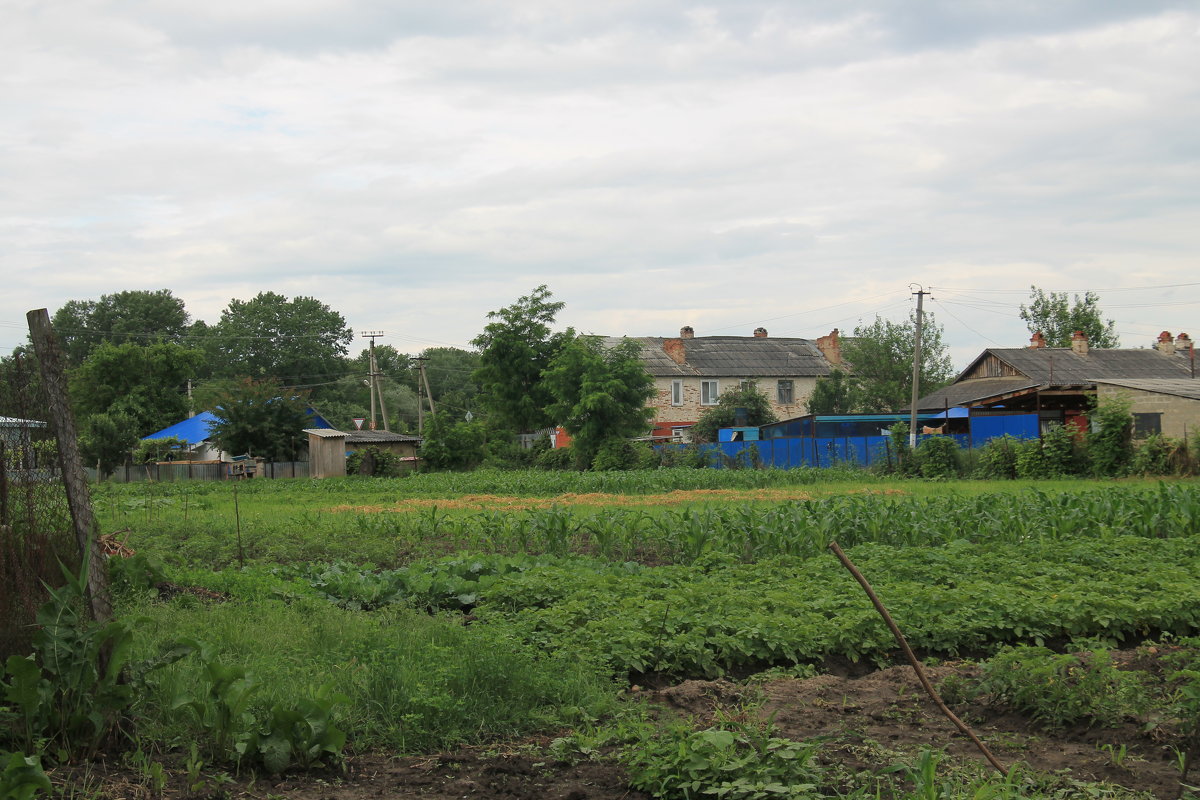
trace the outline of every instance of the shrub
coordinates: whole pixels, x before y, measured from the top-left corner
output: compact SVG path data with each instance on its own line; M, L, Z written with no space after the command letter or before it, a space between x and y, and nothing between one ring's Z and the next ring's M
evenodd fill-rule
M1050 472L1042 446L1042 442L1038 439L1027 439L1018 441L1014 447L1016 476L1022 479L1040 479L1050 477Z
M1157 434L1151 434L1137 446L1131 461L1130 471L1135 474L1146 475L1166 475L1175 472L1172 463L1174 454L1177 448L1169 439Z
M1057 477L1078 474L1081 470L1080 455L1077 449L1075 429L1056 423L1050 425L1042 437L1041 443L1048 476Z
M977 450L977 465L975 474L980 478L989 479L1012 479L1016 478L1017 451L1020 441L1008 434L990 440L982 447Z
M959 449L957 442L948 436L932 436L919 443L915 453L917 466L922 477L934 479L948 479L958 476L959 470L957 458Z
M401 457L394 453L382 449L376 446L366 446L355 451L347 457L346 468L348 474L359 474L380 477L398 477L401 472Z
M1131 441L1132 419L1129 401L1113 398L1091 410L1092 431L1087 434L1087 450L1093 473L1101 477L1111 477L1123 475L1127 472L1132 453Z
M535 464L537 468L545 470L571 470L575 468L575 457L570 447L547 449L537 455Z

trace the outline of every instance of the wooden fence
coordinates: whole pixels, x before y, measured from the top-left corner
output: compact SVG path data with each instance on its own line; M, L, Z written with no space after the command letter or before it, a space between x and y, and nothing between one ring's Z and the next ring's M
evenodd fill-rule
M170 482L188 480L225 480L230 478L230 463L216 464L179 463L181 464L162 464L128 465L119 467L103 480L121 483L152 481ZM309 478L309 461L298 462L268 462L263 464L260 474L255 478ZM89 481L96 482L96 468L86 468Z

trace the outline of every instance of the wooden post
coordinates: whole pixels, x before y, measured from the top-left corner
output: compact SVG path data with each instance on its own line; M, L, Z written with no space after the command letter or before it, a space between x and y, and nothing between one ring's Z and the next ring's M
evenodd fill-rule
M43 386L51 419L57 438L62 477L81 558L87 558L87 602L92 620L105 623L113 617L105 560L96 540L99 532L91 504L84 468L80 453L74 417L68 400L62 354L51 326L47 308L28 311L27 318L32 342L39 361Z

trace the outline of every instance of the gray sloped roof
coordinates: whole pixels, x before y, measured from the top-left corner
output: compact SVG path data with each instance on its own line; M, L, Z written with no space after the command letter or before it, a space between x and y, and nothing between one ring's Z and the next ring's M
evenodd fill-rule
M1068 348L989 348L981 357L992 354L1032 380L1051 385L1084 385L1093 383L1098 379L1165 379L1189 377L1189 362L1183 353L1167 355L1153 349L1092 349L1084 356L1078 355Z
M794 338L707 336L681 340L685 356L685 364L677 364L663 349L664 337L629 337L641 345L641 357L651 375L658 377L693 376L712 377L815 377L828 375L831 367L813 340ZM621 338L607 337L605 343L611 346L620 342Z
M1098 379L1098 383L1186 398L1200 400L1200 379L1182 378L1184 379Z
M917 410L939 410L943 408L969 404L979 400L1038 386L1038 382L1022 377L997 377L966 380L949 385L918 400Z
M358 430L346 433L346 444L361 444L406 442L419 443L423 437L380 430Z

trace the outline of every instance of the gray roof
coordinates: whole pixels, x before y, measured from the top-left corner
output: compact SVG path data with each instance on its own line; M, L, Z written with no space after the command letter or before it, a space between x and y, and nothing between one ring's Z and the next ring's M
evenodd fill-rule
M378 430L357 430L346 434L346 444L361 444L406 442L419 443L423 437Z
M303 429L302 432L320 438L343 438L347 436L347 433L331 429Z
M1168 356L1153 349L1092 349L1084 356L1077 355L1071 348L988 348L976 361L992 354L1021 374L1041 383L1052 385L1089 385L1100 379L1117 378L1152 379L1188 378L1190 373L1188 356L1183 352Z
M1192 399L1200 400L1200 379L1101 379L1096 382L1126 388Z
M918 410L940 410L944 408L968 404L988 398L1038 386L1038 382L1021 377L999 377L966 380L949 385L918 400Z
M829 375L831 367L813 340L794 338L707 336L681 340L686 363L678 364L663 350L664 337L628 337L641 345L641 357L649 373L657 377L699 376L706 377L813 377ZM605 337L605 345L613 346L622 340L616 337Z

